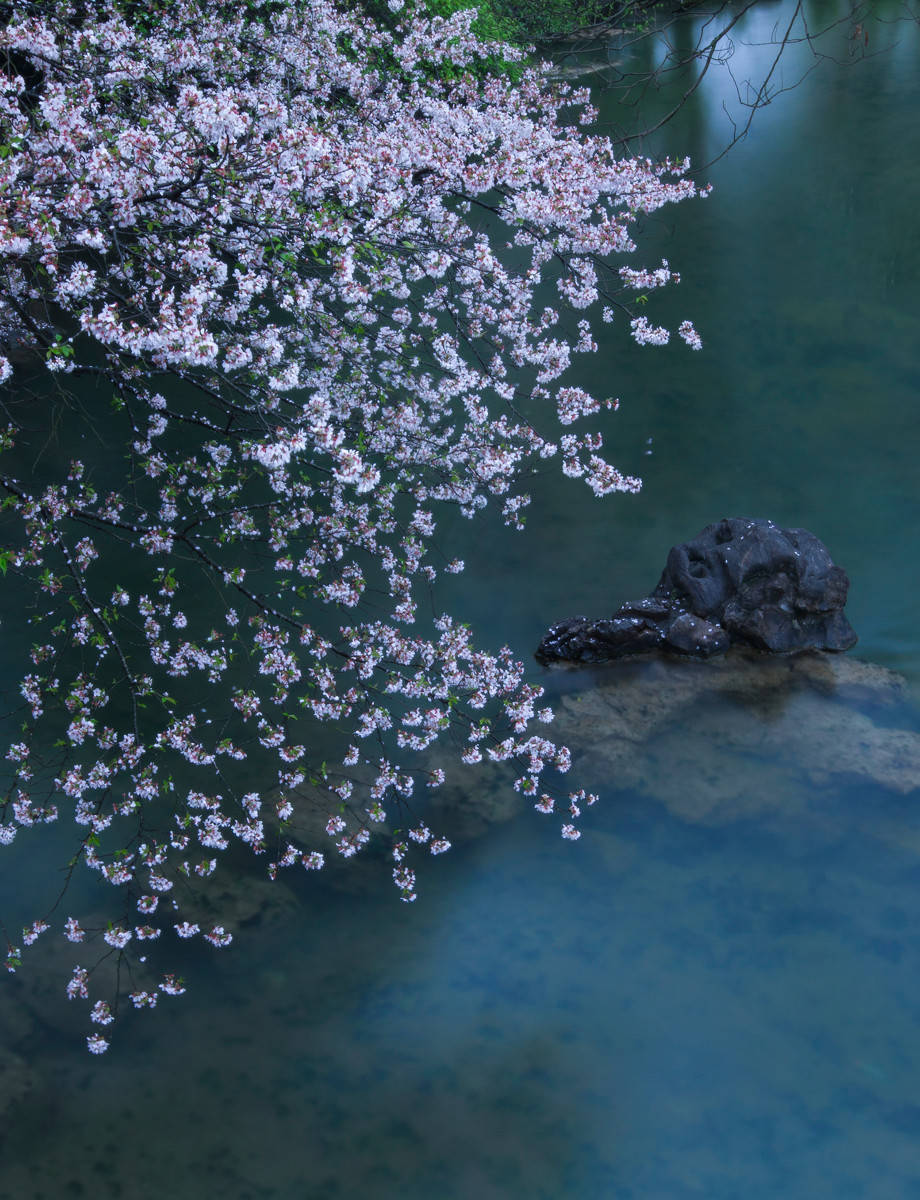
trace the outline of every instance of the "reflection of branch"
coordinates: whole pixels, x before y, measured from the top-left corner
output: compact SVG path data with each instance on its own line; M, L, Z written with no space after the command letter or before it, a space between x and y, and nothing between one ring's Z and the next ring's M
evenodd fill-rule
M755 4L757 0L750 0L709 43L702 51L696 50L691 61L703 56L704 66L696 79L673 108L654 125L644 131L642 137L650 136L674 118L700 86L715 58L717 49L722 41ZM797 4L793 19L794 23L801 4ZM680 67L687 64L681 62Z
M749 109L748 117L740 133L732 122L735 131L731 141L708 165L719 160L740 140L744 138L749 130L756 111L770 102L773 96L790 89L782 86L770 95L769 84L790 41L793 28L802 10L801 0L797 0L792 16L769 69L755 95L753 100L745 104ZM797 86L814 67L814 63L792 87ZM740 102L744 105L736 82L732 76Z
M870 11L862 0L853 0L846 14L828 21L816 30L810 28L801 0L797 0L788 23L781 32L775 26L764 42L741 42L746 46L773 46L777 47L760 82L736 79L729 64L736 50L731 34L737 35L739 25L758 4L758 0L747 0L738 9L721 3L713 12L702 14L693 45L682 49L668 31L676 29L686 36L697 18L685 12L675 14L651 31L637 31L616 40L616 49L627 52L654 40L664 47L660 59L644 70L617 69L615 78L607 80L606 91L618 93L620 106L638 111L651 90L658 90L668 80L698 64L694 79L662 116L632 132L616 130L615 142L622 146L639 143L656 133L676 117L702 85L713 64L726 67L739 103L750 111L740 126L722 105L731 125L731 140L707 166L716 161L748 134L755 112L773 101L777 96L798 86L821 58L839 62L853 62L852 49L845 59L819 50L817 42L833 30L848 25L859 34L860 58L867 57L865 21ZM787 48L806 44L816 62L804 68L794 83L771 86ZM597 41L573 44L568 56L575 56L597 46ZM909 9L903 19L917 19ZM558 63L564 56L557 53L554 57Z

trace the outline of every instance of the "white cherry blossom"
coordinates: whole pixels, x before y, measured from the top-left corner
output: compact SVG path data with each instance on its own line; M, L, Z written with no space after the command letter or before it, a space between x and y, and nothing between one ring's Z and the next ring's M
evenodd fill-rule
M482 650L459 618L438 611L438 577L465 567L436 544L439 520L454 509L470 519L496 503L506 523L521 528L529 502L524 478L550 463L600 496L641 486L606 459L601 431L583 425L617 408L577 386L572 372L628 293L676 283L672 267L635 264L637 218L697 194L686 161L619 158L609 138L586 130L595 117L586 91L551 82L542 66L491 69L521 55L475 38L472 9L444 17L392 0L385 25L324 0L234 6L179 0L149 29L141 5L22 0L0 30L0 120L5 156L0 161L0 387L14 400L23 354L59 389L92 381L79 404L100 406L59 456L36 452L27 432L4 419L0 432L0 485L6 512L2 572L37 597L34 645L25 646L0 816L2 854L66 820L74 835L73 867L95 871L115 901L110 923L68 916L62 936L93 951L85 962L116 962L135 1009L186 991L180 976L150 971L178 938L228 947L235 932L196 903L229 854L247 848L259 870L323 869L330 837L340 859L356 858L371 839L389 839L395 897L413 903L429 859L450 849L425 801L458 764L513 762L521 801L554 812L553 779L571 766L567 749L529 731L553 716L511 649ZM664 345L670 332L643 315L630 320L636 343ZM89 1021L116 1024L118 995L93 997ZM76 966L64 991L88 1000L95 968ZM580 805L596 799L571 792L562 837L575 841ZM27 948L49 925L41 914L22 934ZM688 320L676 332L694 350L701 340ZM92 442L94 422L124 457ZM103 1054L109 1041L91 1031L88 1050Z

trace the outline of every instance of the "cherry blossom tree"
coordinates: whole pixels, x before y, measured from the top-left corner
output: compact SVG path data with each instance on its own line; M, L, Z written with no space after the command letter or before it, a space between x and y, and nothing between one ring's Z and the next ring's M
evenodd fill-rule
M514 763L516 788L539 812L558 814L563 838L576 839L585 793L559 791L546 780L568 770L570 753L540 732L553 716L509 648L485 652L455 616L419 617L439 573L462 570L434 541L438 517L452 507L471 518L492 503L517 527L528 499L522 483L535 463L553 459L599 496L640 487L604 458L601 433L579 426L606 406L569 379L573 356L597 351L593 329L621 310L636 342L663 344L669 332L629 313L622 295L676 281L668 265L630 266L637 218L697 193L685 162L617 158L609 141L586 131L594 116L586 92L550 84L541 68L484 69L517 53L476 40L468 11L441 18L396 0L380 22L321 0L239 4L176 0L161 9L110 0L51 0L8 6L0 38L0 203L3 568L8 595L35 596L6 760L11 778L0 802L0 854L32 854L42 832L72 827L74 848L65 873L92 871L113 915L103 926L68 910L69 892L54 879L47 907L24 931L6 930L10 972L41 934L71 941L76 965L62 992L89 1005L89 1050L102 1053L120 1004L144 1008L185 988L169 961L169 939L202 938L224 948L233 931L195 918L194 893L242 846L263 860L269 875L384 845L398 896L414 901L418 862L450 845L426 824L425 798L446 776L431 754L438 741L462 763ZM690 322L677 331L692 349L701 343ZM36 438L51 439L55 453L36 453Z

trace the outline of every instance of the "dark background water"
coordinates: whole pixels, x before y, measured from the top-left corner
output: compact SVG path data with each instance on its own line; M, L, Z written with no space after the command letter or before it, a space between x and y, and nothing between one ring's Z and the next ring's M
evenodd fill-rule
M82 1050L82 1016L68 1008L57 978L46 986L17 977L5 993L0 1200L56 1200L60 1197L366 1197L607 1200L920 1198L920 956L920 823L913 798L865 781L815 784L805 762L790 770L778 751L700 749L696 714L675 718L652 748L662 794L601 777L602 799L573 847L529 812L454 850L425 872L417 905L402 905L373 862L335 880L277 886L275 905L240 928L232 953L186 959L190 995L123 1022L111 1052L97 1062ZM631 348L618 327L582 379L623 402L608 434L617 465L646 479L642 495L598 501L574 483L538 480L528 530L517 536L492 523L443 530L469 564L440 599L480 625L483 640L531 650L550 621L575 612L601 613L653 586L669 546L723 515L763 516L816 531L853 579L849 612L861 639L856 653L920 681L916 348L920 147L917 27L872 21L869 60L853 63L847 23L820 45L830 59L757 115L748 139L707 170L714 194L648 220L645 260L665 255L684 279L656 312L696 321L705 350ZM733 85L716 71L690 108L649 147L707 162L725 145ZM761 44L792 9L763 4L740 29L731 66L740 80L774 53ZM760 796L748 810L702 820L671 800L684 772L688 792L737 786ZM788 84L814 62L805 45L783 63ZM738 723L739 701L720 698L706 719ZM602 121L625 122L614 98L598 91ZM6 856L3 881L15 889L28 864ZM771 713L750 707L751 745ZM826 6L808 10L815 26L836 12ZM570 693L596 681L566 676Z

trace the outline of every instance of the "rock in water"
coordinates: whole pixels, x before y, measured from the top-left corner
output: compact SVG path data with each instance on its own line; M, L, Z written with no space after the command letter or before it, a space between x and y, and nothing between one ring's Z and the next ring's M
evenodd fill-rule
M565 691L554 704L553 736L571 748L587 786L610 792L633 791L662 803L680 819L716 824L775 815L794 818L809 811L809 820L842 828L846 821L868 834L920 849L916 822L906 820L904 808L881 804L874 787L896 796L920 796L920 722L905 680L888 669L845 656L817 653L774 656L739 647L705 662L663 657L631 658L594 675L584 672L585 688Z
M705 659L738 644L776 653L810 650L845 651L858 640L843 611L850 583L844 571L834 564L824 544L814 535L803 529L783 530L767 519L727 518L706 527L695 539L671 549L661 579L650 597L624 605L611 616L595 620L575 616L550 628L536 652L540 661L600 662L661 648Z
M845 572L833 563L825 545L814 535L802 529L783 530L769 521L732 518L706 527L696 539L670 550L665 570L654 594L725 629L733 642L779 653L808 649L844 651L856 643L857 637L843 613L849 585Z

